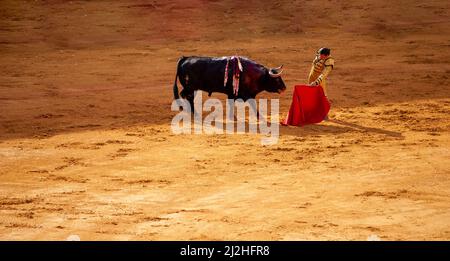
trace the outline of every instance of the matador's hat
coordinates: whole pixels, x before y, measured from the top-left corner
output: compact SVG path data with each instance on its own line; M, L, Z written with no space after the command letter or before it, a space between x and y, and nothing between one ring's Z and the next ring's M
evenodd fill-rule
M329 49L331 48L324 47L320 48L317 52L318 54L329 55L330 55L331 50Z

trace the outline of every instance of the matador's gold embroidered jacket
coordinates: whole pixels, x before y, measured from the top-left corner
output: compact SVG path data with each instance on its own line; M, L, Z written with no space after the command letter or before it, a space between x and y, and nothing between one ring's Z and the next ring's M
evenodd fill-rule
M329 74L334 68L334 60L335 59L330 56L325 59L320 59L320 54L316 54L316 56L312 63L312 66L309 74L308 81L311 84L316 85L320 85L323 87L325 94L327 93L326 89L327 85L327 83L326 79Z

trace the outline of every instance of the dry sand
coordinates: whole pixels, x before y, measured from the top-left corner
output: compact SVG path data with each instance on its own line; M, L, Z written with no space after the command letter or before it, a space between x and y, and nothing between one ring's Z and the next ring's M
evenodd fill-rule
M79 235L82 240L363 240L374 234L384 240L450 240L450 38L450 3L446 1L284 1L173 1L1 1L0 10L0 240L64 240L70 235ZM282 95L263 93L259 98L280 98L280 111L287 112L290 102L293 85L305 81L315 50L322 46L330 46L337 64L328 81L332 108L329 122L303 127L280 127L280 142L275 146L260 146L260 135L174 135L170 131L172 87L178 57L182 55L244 55L268 66L285 65L284 79L289 90Z

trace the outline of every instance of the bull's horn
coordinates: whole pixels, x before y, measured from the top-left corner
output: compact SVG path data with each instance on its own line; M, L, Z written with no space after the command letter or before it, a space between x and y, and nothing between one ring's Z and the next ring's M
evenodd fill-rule
M270 69L269 72L270 76L274 77L278 77L281 76L283 65L279 66L280 67Z

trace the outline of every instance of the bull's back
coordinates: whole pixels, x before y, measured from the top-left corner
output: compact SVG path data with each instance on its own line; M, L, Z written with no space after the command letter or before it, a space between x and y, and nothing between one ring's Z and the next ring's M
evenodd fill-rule
M185 83L186 87L191 88L195 90L200 89L209 92L224 92L224 85L223 87L225 67L227 61L226 57L214 58L216 57L202 57L192 56L184 59L183 63L181 64L180 79L185 79Z

